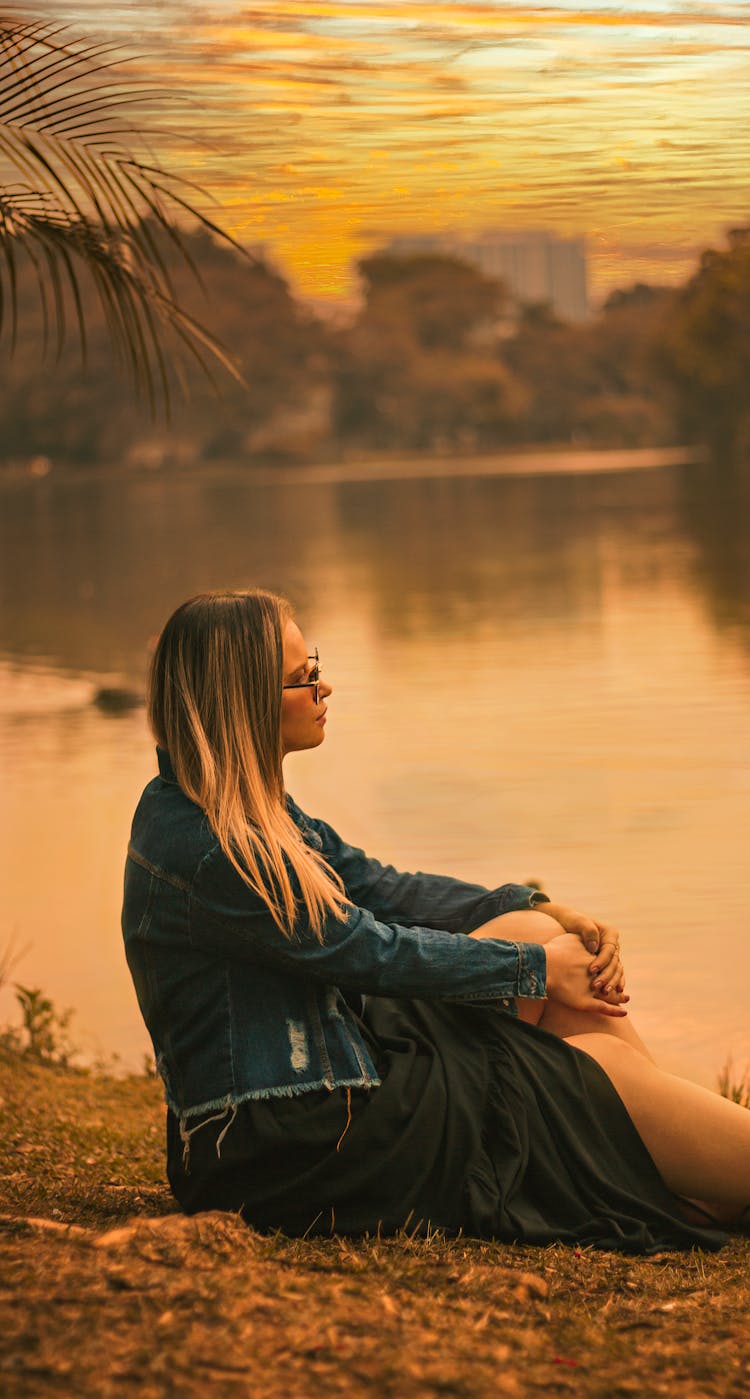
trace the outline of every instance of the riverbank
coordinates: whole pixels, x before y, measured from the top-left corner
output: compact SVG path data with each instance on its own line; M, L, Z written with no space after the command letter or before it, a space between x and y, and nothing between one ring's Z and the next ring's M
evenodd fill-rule
M149 1078L112 1079L39 1064L12 1054L0 1059L0 1221L3 1261L0 1289L0 1387L8 1399L36 1399L48 1395L106 1399L131 1384L146 1399L164 1395L203 1396L210 1387L251 1399L303 1399L318 1393L349 1399L488 1399L492 1396L682 1396L740 1399L750 1393L750 1241L734 1241L718 1254L662 1254L648 1260L560 1247L522 1248L465 1240L297 1241L258 1235L230 1216L213 1213L189 1219L177 1213L163 1177L163 1107L160 1084Z
M0 462L0 484L10 487L52 480L72 484L99 480L204 481L240 481L257 485L314 485L407 480L518 476L586 475L697 464L706 461L706 449L693 445L595 448L572 447L568 444L525 444L514 449L476 454L455 452L448 454L355 452L341 459L300 462L216 459L208 463L191 459L156 465L115 462L95 466L56 464L46 457L41 470L38 457L26 461Z
M483 477L578 475L678 466L702 462L706 458L703 449L692 446L594 449L586 448L527 446L519 450L475 455L378 457L373 455L340 462L301 465L293 467L248 467L250 479L263 484L313 484Z

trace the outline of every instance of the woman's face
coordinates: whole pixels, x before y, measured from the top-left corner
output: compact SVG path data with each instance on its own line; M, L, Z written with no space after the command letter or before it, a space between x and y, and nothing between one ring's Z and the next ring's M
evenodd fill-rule
M315 704L313 687L287 689L282 690L281 733L283 755L295 751L300 751L318 746L323 742L325 735L326 700L333 688L321 679L319 687L319 703ZM289 619L285 626L283 642L284 666L283 682L285 686L298 684L306 681L314 662L308 658L308 647L296 623Z

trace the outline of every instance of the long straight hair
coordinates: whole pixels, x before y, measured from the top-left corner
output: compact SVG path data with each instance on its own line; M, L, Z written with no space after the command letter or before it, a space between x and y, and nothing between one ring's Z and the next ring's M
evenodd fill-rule
M180 787L205 813L223 851L247 885L265 901L282 933L292 936L301 909L290 877L295 875L311 927L320 939L327 914L343 919L349 904L341 879L319 852L307 844L286 809L282 767L281 711L283 675L283 627L293 614L288 600L275 594L259 589L240 592L214 592L197 595L177 608L165 625L152 658L148 686L148 718L157 743L168 751Z

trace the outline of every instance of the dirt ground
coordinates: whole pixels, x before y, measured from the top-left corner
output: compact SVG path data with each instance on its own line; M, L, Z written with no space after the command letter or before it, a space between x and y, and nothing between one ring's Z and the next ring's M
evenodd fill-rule
M475 1399L525 1395L750 1397L750 1240L734 1240L720 1253L661 1254L648 1259L556 1246L540 1249L443 1238L301 1241L257 1234L232 1215L213 1213L189 1219L177 1213L163 1178L164 1109L159 1084L145 1077L117 1080L39 1065L13 1054L0 1059L0 1388L3 1399L38 1399L47 1395L103 1399L132 1392L146 1399L220 1394L277 1399L316 1399L320 1395L370 1399Z

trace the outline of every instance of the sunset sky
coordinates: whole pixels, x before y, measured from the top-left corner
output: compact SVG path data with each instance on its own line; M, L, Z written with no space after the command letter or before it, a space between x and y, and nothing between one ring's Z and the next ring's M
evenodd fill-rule
M543 228L587 237L592 298L638 279L675 282L689 273L699 248L720 241L725 229L750 218L750 3L646 1L635 5L593 0L584 8L564 0L536 7L491 0L472 4L453 0L263 0L253 5L216 0L139 0L115 4L52 0L34 9L86 31L112 32L140 57L130 70L156 83L164 94L147 116L165 131L152 142L157 156L214 193L222 206L216 218L244 243L267 243L297 292L316 298L351 297L355 283L351 262L395 231Z

